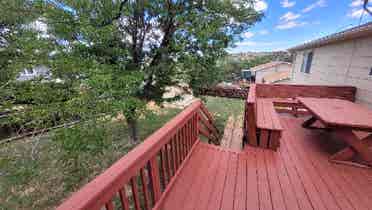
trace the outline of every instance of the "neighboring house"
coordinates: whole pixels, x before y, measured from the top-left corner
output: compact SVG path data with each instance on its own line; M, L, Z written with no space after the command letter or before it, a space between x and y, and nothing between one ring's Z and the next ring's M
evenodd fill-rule
M250 69L249 68L250 75L253 75L255 79L254 78L255 83L274 83L282 80L289 79L291 68L292 70L292 64L287 62L275 61L256 66ZM247 74L249 73L244 73Z
M358 102L365 104L372 107L372 22L327 36L289 49L295 59L292 74L292 83L302 84L323 85L349 85L358 87L356 98Z

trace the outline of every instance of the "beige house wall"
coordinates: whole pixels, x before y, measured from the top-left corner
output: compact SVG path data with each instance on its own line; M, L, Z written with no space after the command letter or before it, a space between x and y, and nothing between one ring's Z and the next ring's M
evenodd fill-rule
M293 62L292 83L301 84L328 85L349 85L357 87L357 102L365 104L372 107L372 76L369 74L372 67L372 37L359 39L332 44L308 50L301 51L297 51L295 57L295 61ZM303 55L305 52L313 50L313 59L309 75L308 73L301 72L301 68L303 60Z
M291 65L287 64L279 64L279 65L269 68L262 70L256 72L256 74L255 79L256 77L256 83L263 83L263 78L267 75L272 74L274 72L278 72L291 71Z

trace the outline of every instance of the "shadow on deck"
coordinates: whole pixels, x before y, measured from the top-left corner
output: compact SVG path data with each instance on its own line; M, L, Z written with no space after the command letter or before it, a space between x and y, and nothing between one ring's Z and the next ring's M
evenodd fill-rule
M221 209L261 209L265 210L278 209L371 209L372 189L372 170L334 164L328 161L329 156L338 150L336 142L332 141L332 137L321 131L307 130L300 126L304 119L282 116L280 118L284 128L281 145L277 152L254 147L246 146L243 152L238 152L199 142L192 152L191 156L180 170L179 175L169 189L168 193L162 197L158 204L157 209L171 210L178 209L209 209L214 210Z

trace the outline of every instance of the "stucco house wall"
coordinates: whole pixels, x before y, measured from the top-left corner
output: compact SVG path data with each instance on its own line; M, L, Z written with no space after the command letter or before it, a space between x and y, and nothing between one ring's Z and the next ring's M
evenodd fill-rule
M319 47L299 51L295 51L295 61L293 62L292 83L301 84L328 85L349 85L357 87L357 102L365 104L372 108L372 74L372 46L372 37L367 37L330 44ZM302 62L303 64L304 53L313 51L313 58L309 74L301 71Z

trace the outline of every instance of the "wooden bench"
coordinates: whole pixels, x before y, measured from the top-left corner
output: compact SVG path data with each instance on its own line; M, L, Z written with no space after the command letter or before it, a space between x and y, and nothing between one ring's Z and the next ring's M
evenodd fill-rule
M279 116L274 107L273 100L271 99L263 99L261 98L256 100L256 124L259 131L259 146L264 148L268 148L276 150L280 145L280 140L282 133L283 128L280 122Z

